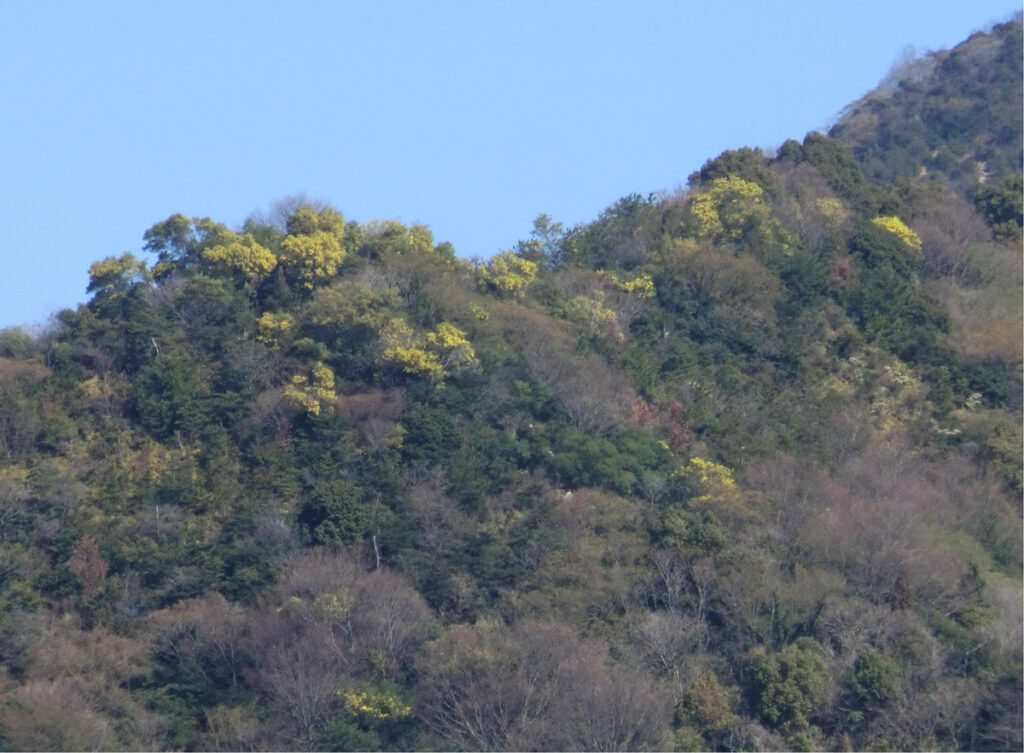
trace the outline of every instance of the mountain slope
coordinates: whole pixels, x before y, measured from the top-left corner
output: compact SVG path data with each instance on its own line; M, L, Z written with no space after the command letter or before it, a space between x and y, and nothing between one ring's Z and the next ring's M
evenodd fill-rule
M888 84L878 88L851 106L829 133L854 153L868 178L882 183L925 174L939 174L965 194L972 194L980 184L994 183L1021 172L1022 158L1022 53L1018 22L998 25L989 33L977 33L954 49L927 54L893 71Z
M144 232L145 259L111 256L90 268L90 304L58 314L59 326L38 340L12 329L0 333L0 738L6 749L916 749L1018 750L1021 746L1021 262L1012 192L987 194L966 180L980 159L993 180L1019 179L1020 163L992 90L1020 80L1020 24L1006 25L935 58L928 82L862 101L833 132L786 143L775 156L744 148L710 159L680 196L623 197L591 223L567 230L542 215L529 239L483 263L464 262L422 225L350 221L332 207L289 201L233 230L210 219L173 215ZM872 138L870 129L915 132L928 148Z

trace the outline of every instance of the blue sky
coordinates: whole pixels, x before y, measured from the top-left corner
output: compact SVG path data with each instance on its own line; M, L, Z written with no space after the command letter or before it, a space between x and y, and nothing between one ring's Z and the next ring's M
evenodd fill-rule
M300 192L329 201L353 221L391 218L427 224L464 257L488 257L529 236L534 216L544 211L567 226L590 221L622 195L676 190L706 159L740 145L769 147L827 126L841 108L878 84L903 48L942 49L1020 10L1012 0L846 2L819 0L450 1L342 1L68 2L0 1L0 159L5 179L0 190L1 252L0 327L41 322L55 311L84 301L90 263L128 250L140 255L142 232L177 211L234 225L283 196Z

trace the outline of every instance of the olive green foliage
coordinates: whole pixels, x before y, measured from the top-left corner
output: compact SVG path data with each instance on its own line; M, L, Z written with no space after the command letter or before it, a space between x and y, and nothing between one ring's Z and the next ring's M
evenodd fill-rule
M901 671L897 662L868 649L857 658L850 681L851 688L867 703L872 706L888 704L896 698L901 688Z
M778 651L755 659L752 664L750 689L754 703L764 721L778 729L795 750L811 750L816 732L810 721L820 701L819 695L827 680L827 668L820 654L820 649L810 639L803 639Z
M975 196L975 203L990 224L994 235L1000 239L1020 242L1024 225L1024 177L1020 172L1006 178L996 185L983 187Z
M152 271L156 278L164 278L176 271L183 271L199 265L204 250L211 247L230 243L234 235L226 226L214 222L208 218L188 218L180 214L174 214L166 220L156 224L144 233L144 250L156 254L158 260Z
M538 750L1021 749L1021 381L1019 104L1021 26L1014 22L892 74L883 92L854 105L829 133L788 141L774 154L740 147L708 161L683 193L623 197L592 221L568 229L541 214L526 240L486 261L462 261L424 225L348 220L325 203L289 196L238 228L175 213L143 234L144 261L128 253L91 266L89 304L60 312L46 332L0 331L0 747L5 749L380 750Z
M351 544L362 540L369 529L368 508L362 503L361 494L362 490L350 483L340 480L336 480L327 483L314 490L300 512L298 520L307 530L313 541L318 544Z

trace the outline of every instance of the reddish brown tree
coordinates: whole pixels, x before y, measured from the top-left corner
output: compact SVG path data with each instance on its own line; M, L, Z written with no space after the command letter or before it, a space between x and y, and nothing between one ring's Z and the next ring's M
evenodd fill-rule
M68 563L68 568L77 578L86 596L91 597L100 591L105 583L108 566L101 556L96 541L86 533L79 541L73 551Z

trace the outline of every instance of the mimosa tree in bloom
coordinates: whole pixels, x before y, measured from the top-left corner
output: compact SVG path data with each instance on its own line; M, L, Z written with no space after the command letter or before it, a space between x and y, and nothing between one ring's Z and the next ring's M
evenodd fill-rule
M537 263L517 256L510 250L494 256L486 265L481 265L476 268L477 277L483 287L497 291L501 295L505 295L515 298L521 297L531 282L535 279L538 268Z
M464 332L444 321L434 330L421 335L415 332L403 318L393 318L387 322L381 333L381 340L384 346L381 360L401 367L405 374L426 376L440 388L443 384L445 376L469 367L477 362L475 353Z
M285 395L297 405L314 415L319 415L325 405L329 406L334 400L336 396L334 391L335 381L335 376L331 368L320 362L316 362L312 368L310 377L300 374L293 376L291 382L285 389Z
M95 300L112 301L124 296L133 285L139 282L148 282L151 278L147 265L130 253L126 253L118 257L110 257L92 264L89 270L90 281L86 291L95 293Z
M277 259L271 251L258 243L251 234L234 235L228 243L214 246L204 251L202 255L203 259L224 270L242 275L251 284L256 285L277 267Z
M893 234L899 238L909 247L915 251L920 251L922 247L922 242L918 234L905 225L898 217L893 216L877 217L870 222L875 225Z
M768 220L770 213L764 199L763 190L759 185L736 176L728 176L713 180L710 190L694 197L690 209L693 227L698 238L713 240L739 240L752 229Z
M345 252L340 242L344 232L344 220L340 213L327 207L317 212L311 207L303 205L288 220L288 234L281 243L279 260L293 278L306 290L312 290L321 282L335 276L345 257Z

